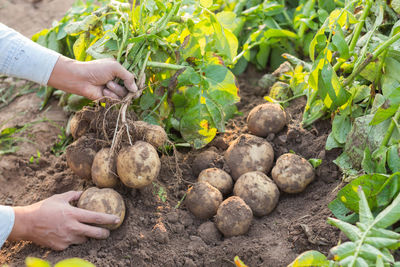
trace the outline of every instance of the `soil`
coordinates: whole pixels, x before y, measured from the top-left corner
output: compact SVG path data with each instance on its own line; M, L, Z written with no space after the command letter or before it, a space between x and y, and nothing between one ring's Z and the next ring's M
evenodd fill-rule
M238 106L243 115L230 121L226 133L220 135L207 147L201 151L185 150L177 152L179 168L178 172L174 157L160 154L162 167L156 184L140 190L132 190L120 185L116 189L124 198L127 210L125 221L119 229L113 231L107 240L89 240L86 244L72 246L61 252L39 247L31 242L6 242L0 251L0 265L6 263L12 266L22 266L26 256L40 257L54 263L65 258L78 257L88 260L98 266L234 266L233 259L237 254L248 266L287 266L300 253L314 248L325 253L338 242L339 231L325 222L331 214L326 205L333 199L340 184L340 173L332 161L338 156L338 151L325 151L324 146L331 127L329 121L318 122L309 130L303 129L300 125L305 99L297 99L287 108L288 124L281 132L266 137L274 149L275 159L285 153L292 151L306 158L319 158L324 161L316 171L316 178L301 194L281 194L278 205L271 214L260 218L254 217L249 230L245 235L225 238L215 228L214 220L200 220L192 215L181 201L187 189L197 178L192 167L198 154L206 150L212 150L222 156L229 143L243 133L248 133L245 119L252 107L265 102L259 94L260 89L255 82L262 75L251 68L239 78L241 101ZM0 111L0 129L36 121L45 117L49 120L34 124L25 135L31 142L19 143L20 149L14 154L1 156L0 167L0 205L28 205L53 195L71 190L83 190L92 186L93 182L77 176L67 167L65 154L57 157L51 153L51 148L57 139L61 126L65 126L68 116L54 101L43 111L38 110L41 100L32 93L18 98ZM2 22L21 31L28 36L41 28L49 27L52 19L60 17L73 1L57 0L29 1L19 0L0 0L0 15ZM0 87L25 82L4 77L0 82ZM29 159L38 149L42 155L30 164ZM161 189L166 189L166 199Z

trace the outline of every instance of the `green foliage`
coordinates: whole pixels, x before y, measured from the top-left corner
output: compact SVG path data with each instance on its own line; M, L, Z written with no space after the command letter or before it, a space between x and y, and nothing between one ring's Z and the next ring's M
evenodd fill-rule
M340 220L332 218L328 218L328 223L340 229L350 240L340 244L332 248L330 252L333 256L333 260L329 260L323 255L316 251L309 251L302 254L289 266L341 266L345 267L364 266L399 266L400 262L396 262L390 251L400 248L400 234L394 231L387 229L400 219L400 194L395 198L392 203L375 216L372 213L366 196L363 191L361 186L357 186L357 190L358 200L359 220L356 225Z
M61 127L61 134L58 135L58 139L51 149L51 153L58 157L58 156L62 155L65 151L67 146L72 143L73 139L71 135L67 135L64 127Z
M179 0L172 1L148 0L132 6L126 1L101 1L100 6L95 5L93 1L82 2L78 0L64 17L50 29L41 31L33 37L35 41L75 59L88 61L94 59L114 57L126 68L138 77L142 69L146 67L146 89L142 98L136 101L132 106L141 119L164 126L168 130L174 129L180 133L182 138L196 148L202 147L212 140L217 132L223 132L227 120L237 113L235 104L239 101L238 91L234 76L224 63L230 66L237 54L238 42L231 30L226 27L230 19L212 12L207 8L213 8L212 1L201 1ZM147 67L143 65L148 60ZM69 106L70 99L70 95L67 102Z
M236 65L233 71L238 74L245 70L248 61L254 64L260 69L265 69L267 65L272 69L276 69L283 61L281 54L286 53L290 53L294 55L308 55L308 49L311 40L315 32L331 11L338 6L342 6L344 1L319 1L318 6L315 0L286 1L282 0L276 1L264 0L248 1L238 0L230 2L223 7L221 12L217 13L217 17L221 17L226 23L233 33L238 36L240 47L240 52L235 59Z

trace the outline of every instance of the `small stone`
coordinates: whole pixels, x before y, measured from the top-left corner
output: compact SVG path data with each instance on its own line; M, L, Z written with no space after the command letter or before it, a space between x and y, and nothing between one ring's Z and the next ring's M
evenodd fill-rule
M193 220L191 216L188 212L182 212L180 216L180 222L186 227L192 224L193 224Z
M188 238L192 241L202 242L201 241L203 240L199 237L197 236L193 236L193 235Z
M164 244L168 243L169 240L168 233L163 223L161 222L159 222L153 227L152 232L154 236L154 239L158 242L162 244Z
M186 267L197 267L193 260L189 258L185 258L185 262L183 266Z
M198 233L199 235L206 244L211 245L209 244L214 244L220 240L222 236L213 222L208 221L200 225L198 229Z
M285 135L281 135L277 137L278 142L283 145L284 144L287 142L287 136Z
M266 138L266 140L270 142L275 138L275 134L273 133L269 133Z
M12 206L14 203L13 199L9 197L5 200L5 205Z
M171 212L167 214L166 215L168 222L173 223L174 223L178 222L179 218L179 216L177 212L173 211L174 212Z

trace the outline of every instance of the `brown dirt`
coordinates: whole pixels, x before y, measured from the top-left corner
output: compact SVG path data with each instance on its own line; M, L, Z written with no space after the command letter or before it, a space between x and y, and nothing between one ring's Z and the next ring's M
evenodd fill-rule
M25 258L31 256L40 257L54 263L65 258L76 257L84 258L98 266L234 266L233 259L237 254L248 266L286 266L301 252L311 249L327 252L338 240L339 232L325 223L327 217L332 215L326 206L335 196L335 190L338 186L340 173L332 161L338 155L338 151L324 151L324 145L330 129L330 123L326 121L317 123L310 131L300 128L301 113L305 103L305 99L296 99L287 109L289 125L277 134L270 134L266 138L272 145L276 158L285 153L292 151L306 158L322 158L324 163L316 171L316 179L301 193L292 195L281 193L279 203L272 213L262 218L254 217L248 233L242 236L223 238L210 220L201 220L194 217L185 206L179 204L187 188L196 181L192 168L193 162L200 151L179 151L178 158L183 177L179 182L175 175L175 159L165 155L161 156L162 168L156 184L140 190L133 190L120 186L115 189L124 197L127 210L125 221L120 228L112 232L108 240L89 240L86 244L73 246L64 251L58 252L39 247L29 242L6 243L0 251L0 264L7 263L11 266L22 266ZM34 144L21 144L22 149L15 154L1 157L0 166L0 204L15 205L27 205L56 194L72 190L82 190L92 186L93 182L77 177L67 166L65 156L57 157L50 153L50 149L60 131L54 123L37 123L30 132L31 137L35 140ZM265 101L257 93L256 78L261 75L250 69L240 80L242 100L238 106L243 115L229 122L227 132L219 136L210 146L221 156L229 143L241 134L248 132L245 119L251 108ZM7 126L20 125L44 116L49 117L59 125L65 124L67 116L53 103L48 111L40 112L36 110L41 101L32 94L18 98L6 108L0 110L0 123L7 121ZM57 13L49 12L50 5L59 8L58 3L68 7L71 1L52 0L39 2L37 9L25 11L18 9L27 6L26 1L16 0L5 2L20 8L11 9L19 14L26 12L27 16L36 10L33 17L42 16L40 20L33 20L29 27L36 27L35 22L42 27L49 26L48 21ZM2 7L0 11L1 20L10 26L26 30L24 34L32 34L24 28L25 24L11 16L3 16L9 9ZM43 153L37 163L29 163L28 159L38 148ZM162 202L161 187L167 190L166 202ZM23 116L16 116L21 112L25 112Z

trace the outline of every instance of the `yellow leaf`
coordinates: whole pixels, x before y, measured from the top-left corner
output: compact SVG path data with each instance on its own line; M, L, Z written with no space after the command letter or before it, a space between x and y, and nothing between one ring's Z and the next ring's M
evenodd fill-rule
M89 262L79 258L69 258L71 259L66 259L61 261L57 263L54 267L95 267L95 265Z
M200 3L203 7L208 8L212 6L213 4L213 0L200 0Z
M86 56L86 51L89 40L89 37L87 33L83 33L81 34L80 34L78 39L75 42L73 46L73 50L74 54L76 60L83 61L85 60Z
M249 267L243 263L238 256L235 256L234 261L236 266L239 267Z
M48 262L38 258L32 257L27 257L25 261L26 266L29 267L51 267L51 266Z

